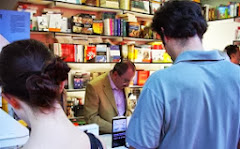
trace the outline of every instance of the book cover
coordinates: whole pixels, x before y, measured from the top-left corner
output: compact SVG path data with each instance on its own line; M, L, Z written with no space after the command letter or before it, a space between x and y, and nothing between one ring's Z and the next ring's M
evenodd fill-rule
M0 10L0 34L10 43L14 41L26 39L30 39L30 13L28 12L23 12L8 10Z
M95 62L96 52L96 47L91 45L87 45L89 46L86 46L85 51L85 61L88 62Z
M127 127L127 118L123 116L119 116L117 117L113 117L112 122L112 148L120 146L124 146L125 144L126 133Z
M107 62L107 45L105 44L100 44L96 45L96 62Z
M110 56L110 62L119 62L121 60L120 49L119 45L111 45L110 48L110 52L109 50L110 54L109 52Z
M137 79L138 85L142 86L143 84L144 86L144 84L148 78L149 76L149 71L141 70L139 70L137 75L139 75L137 77L138 81Z
M161 62L163 62L164 58L163 56L165 52L165 50L161 49L153 49L151 50L152 56L152 63Z
M61 57L65 58L64 59L64 61L69 62L75 62L75 49L73 44L61 44Z
M137 62L142 62L143 58L142 49L141 47L136 47L135 45L134 50L134 60L132 61Z
M140 33L140 26L138 22L129 22L127 23L128 27L127 25L128 33L127 35L130 37L139 37Z
M161 6L161 2L155 1L151 1L150 4L150 13L153 14L155 13L157 9Z
M150 63L151 61L151 46L150 45L148 46L143 46L142 49L142 62L145 62Z

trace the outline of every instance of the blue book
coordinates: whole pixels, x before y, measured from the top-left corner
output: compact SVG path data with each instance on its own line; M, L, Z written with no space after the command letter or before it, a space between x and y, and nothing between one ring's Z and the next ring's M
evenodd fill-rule
M26 39L30 39L30 13L28 12L23 12L8 10L0 10L0 34L10 43L14 41Z
M114 36L118 36L118 30L117 32L118 28L118 23L117 19L114 19Z
M117 19L117 36L121 36L121 19Z

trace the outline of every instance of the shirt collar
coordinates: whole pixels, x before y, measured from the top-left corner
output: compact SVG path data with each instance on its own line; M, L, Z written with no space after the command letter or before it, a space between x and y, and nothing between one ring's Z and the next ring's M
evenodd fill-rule
M111 76L111 72L109 72L108 77L110 81L111 88L114 90L118 90L118 89L111 78L110 74Z
M189 61L217 61L224 60L227 58L225 57L221 55L220 55L219 51L215 50L211 50L213 51L185 51L178 56L174 63L175 64L180 62Z

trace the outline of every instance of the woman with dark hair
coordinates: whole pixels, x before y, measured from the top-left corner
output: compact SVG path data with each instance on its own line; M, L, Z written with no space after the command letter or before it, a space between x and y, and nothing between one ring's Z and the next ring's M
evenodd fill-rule
M48 48L38 41L34 40L22 40L11 43L3 48L0 54L0 82L3 91L2 94L5 99L12 105L16 114L28 124L31 129L30 137L24 148L63 149L70 148L74 149L75 148L102 148L101 142L93 135L84 133L76 127L69 121L60 104L61 95L64 87L64 82L67 78L70 69L66 63L60 58L53 55Z

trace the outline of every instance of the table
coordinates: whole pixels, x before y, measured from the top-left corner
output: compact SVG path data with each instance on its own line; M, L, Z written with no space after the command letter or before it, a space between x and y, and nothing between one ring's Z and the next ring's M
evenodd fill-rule
M127 147L123 146L112 148L112 134L103 134L105 135L100 135L99 138L102 139L100 140L104 142L107 149L127 149Z

